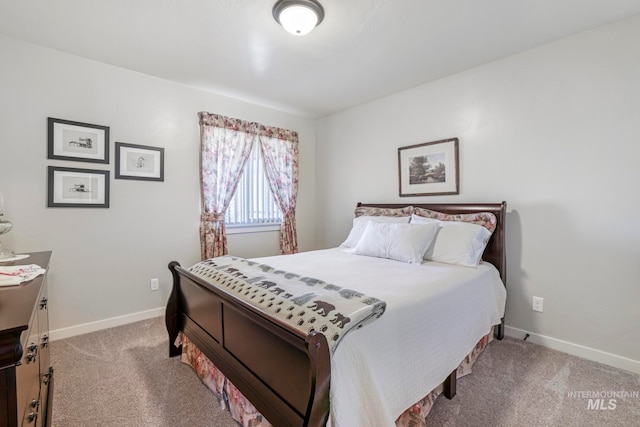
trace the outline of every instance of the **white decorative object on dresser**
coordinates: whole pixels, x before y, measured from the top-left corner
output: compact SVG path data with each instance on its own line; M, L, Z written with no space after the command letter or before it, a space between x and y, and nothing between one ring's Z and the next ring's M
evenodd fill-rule
M12 229L12 223L7 220L2 218L4 215L3 211L4 207L4 199L2 194L0 191L0 235L7 233ZM8 249L3 247L1 240L0 243L0 262L9 259L13 257L14 255L12 251Z

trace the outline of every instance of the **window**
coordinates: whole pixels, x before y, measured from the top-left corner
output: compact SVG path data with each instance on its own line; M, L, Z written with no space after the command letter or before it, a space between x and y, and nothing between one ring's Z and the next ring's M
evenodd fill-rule
M264 164L260 147L256 141L245 166L236 191L225 214L225 223L230 228L229 232L241 232L232 228L266 226L270 225L279 227L283 219L282 212L271 191L264 169Z

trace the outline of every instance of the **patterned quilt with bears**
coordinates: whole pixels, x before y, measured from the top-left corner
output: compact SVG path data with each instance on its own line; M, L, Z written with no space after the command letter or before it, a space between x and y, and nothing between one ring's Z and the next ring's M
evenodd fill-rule
M234 256L222 256L200 262L189 268L190 272L217 287L261 309L305 334L315 331L323 333L327 339L332 354L345 333L354 328L359 328L381 316L385 312L386 302L353 290L330 284L318 279L276 269L267 265Z

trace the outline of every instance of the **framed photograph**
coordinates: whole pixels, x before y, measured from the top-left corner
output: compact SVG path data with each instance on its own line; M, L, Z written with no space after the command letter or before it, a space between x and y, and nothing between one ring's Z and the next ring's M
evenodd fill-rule
M53 118L48 118L48 159L66 160L109 164L109 127L65 120Z
M125 179L155 181L164 181L164 148L139 145L116 142L116 156L115 179Z
M458 142L457 138L442 140L398 148L399 182L399 193L400 197L417 196L442 195L459 194L459 175Z
M62 167L48 166L48 207L84 207L109 208L109 191L110 171L106 170L94 170Z

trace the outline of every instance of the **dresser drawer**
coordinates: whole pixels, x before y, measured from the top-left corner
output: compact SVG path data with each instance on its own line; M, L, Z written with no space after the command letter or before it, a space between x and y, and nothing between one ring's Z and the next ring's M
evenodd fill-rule
M39 342L40 338L38 327L37 310L34 310L30 323L30 328L22 333L27 335L27 338L23 345L23 353L20 365L16 367L17 411L17 419L24 421L18 425L28 426L37 424L37 415L40 404L40 368L39 364L40 348Z

